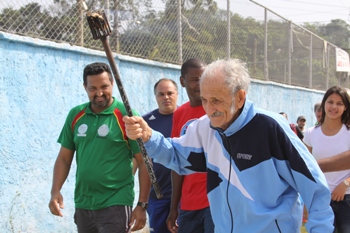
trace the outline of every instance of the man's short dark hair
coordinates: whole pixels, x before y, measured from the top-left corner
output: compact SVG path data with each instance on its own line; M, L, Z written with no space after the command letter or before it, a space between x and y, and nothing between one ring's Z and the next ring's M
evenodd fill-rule
M181 76L184 77L187 73L189 68L201 68L206 66L207 64L203 61L199 59L194 58L190 58L192 59L189 59L182 64L181 71Z
M109 76L110 81L113 83L113 77L112 77L110 68L108 65L108 64L100 62L97 62L89 64L84 68L83 75L83 81L85 86L87 83L87 76L90 75L95 75L100 74L104 72L107 72Z

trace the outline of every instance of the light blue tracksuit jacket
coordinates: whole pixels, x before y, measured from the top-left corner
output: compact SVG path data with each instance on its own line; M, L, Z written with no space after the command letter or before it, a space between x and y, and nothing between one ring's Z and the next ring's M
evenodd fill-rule
M207 191L216 233L295 233L300 232L303 206L300 202L299 194L300 194L309 212L308 222L306 226L309 233L333 233L333 221L334 217L330 204L330 194L325 177L312 156L299 138L294 134L285 118L278 114L256 108L251 101L247 100L240 115L227 130L223 131L219 129L211 127L209 118L205 116L190 124L185 135L179 138L164 138L160 133L153 131L150 139L145 145L149 156L158 162L182 175L207 171Z

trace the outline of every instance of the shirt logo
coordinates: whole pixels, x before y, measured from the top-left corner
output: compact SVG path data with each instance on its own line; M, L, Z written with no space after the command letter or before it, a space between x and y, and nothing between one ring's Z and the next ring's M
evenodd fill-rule
M109 133L109 129L107 125L105 124L103 124L103 125L99 127L98 131L97 131L99 136L104 137Z
M197 120L198 119L191 119L187 121L182 127L180 131L180 136L185 135L188 127L191 123Z
M153 115L149 117L149 120L155 120L157 118Z
M88 128L89 127L85 124L81 124L83 125L80 125L78 129L78 133L77 136L87 137L86 136L86 134L85 134Z
M249 154L237 153L237 159L251 160L252 156L252 155Z

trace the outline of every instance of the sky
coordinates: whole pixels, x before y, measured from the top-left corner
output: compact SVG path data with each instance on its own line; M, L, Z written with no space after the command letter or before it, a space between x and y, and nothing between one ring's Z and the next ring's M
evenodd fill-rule
M345 21L350 25L350 0L286 0L252 0L264 6L287 19L292 21L297 24L302 24L306 22L311 23L316 23L325 24L329 23L333 19L341 19Z

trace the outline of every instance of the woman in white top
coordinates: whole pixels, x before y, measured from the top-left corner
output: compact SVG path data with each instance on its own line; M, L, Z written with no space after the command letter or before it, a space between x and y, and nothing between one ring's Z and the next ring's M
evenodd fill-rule
M333 86L324 95L321 106L322 110L322 116L319 124L308 129L305 133L303 141L316 159L320 159L334 156L350 149L350 132L349 128L350 116L350 104L349 96L344 88ZM350 170L346 170L342 171L325 173L329 188L332 194L330 202L332 208L335 215L334 226L338 233L350 233L350 190L349 186L350 180Z

